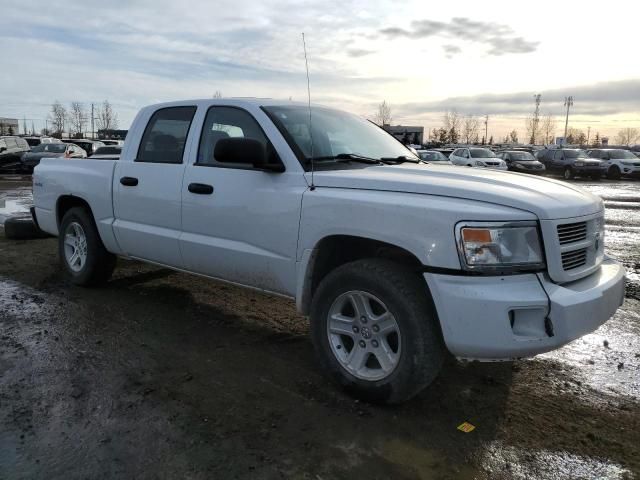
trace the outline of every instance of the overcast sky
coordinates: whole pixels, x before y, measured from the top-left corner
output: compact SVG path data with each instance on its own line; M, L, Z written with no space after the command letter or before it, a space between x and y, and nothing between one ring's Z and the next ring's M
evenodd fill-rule
M85 1L0 0L2 59L0 63L0 116L34 119L37 129L42 127L52 101L96 103L109 98L119 115L121 128L127 128L138 108L149 103L187 98L211 97L218 89L225 96L251 96L306 100L306 83L300 32L306 32L313 102L338 106L369 117L384 98L392 105L393 123L440 127L443 109L454 108L462 114L490 115L489 135L502 136L513 127L524 135L524 118L533 108L533 94L542 93L542 112L558 115L558 134L563 133L563 96L572 94L576 101L570 125L612 135L625 126L640 127L640 66L638 48L640 4L630 1L612 0L597 4L539 0L535 2L448 1L434 2L404 0L382 1L327 0L300 2L273 0L247 2L224 0L202 1L135 0Z

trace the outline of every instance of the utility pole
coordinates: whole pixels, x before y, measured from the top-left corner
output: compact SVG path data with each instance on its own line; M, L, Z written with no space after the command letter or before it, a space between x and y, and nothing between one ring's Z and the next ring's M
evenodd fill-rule
M588 129L587 140L587 147L589 144L590 136L590 132L591 128L589 125Z
M94 122L94 105L92 102L91 107L91 123L92 139L95 139Z
M534 115L532 123L532 136L530 140L531 144L535 145L537 140L537 136L539 124L541 94L534 95L535 106Z
M564 143L566 143L567 136L568 130L568 125L569 111L571 106L573 106L573 96L569 96L565 98L564 106L566 107L566 118L564 136Z
M485 122L485 143L488 144L488 125L489 117L488 113L485 117L484 124Z

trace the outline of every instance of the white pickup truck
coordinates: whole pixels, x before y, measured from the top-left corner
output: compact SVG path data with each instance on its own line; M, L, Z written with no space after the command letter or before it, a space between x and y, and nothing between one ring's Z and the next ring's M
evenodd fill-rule
M426 164L379 127L357 116L329 108L268 100L223 99L173 102L143 108L133 122L119 160L44 159L33 173L34 217L42 230L59 237L59 256L74 283L92 285L107 281L120 255L237 284L295 299L299 313L310 317L313 343L322 367L353 394L372 401L395 403L411 398L437 376L447 351L459 358L492 361L526 357L554 349L596 329L615 313L624 298L624 270L620 263L604 255L604 216L602 200L570 184L521 174Z

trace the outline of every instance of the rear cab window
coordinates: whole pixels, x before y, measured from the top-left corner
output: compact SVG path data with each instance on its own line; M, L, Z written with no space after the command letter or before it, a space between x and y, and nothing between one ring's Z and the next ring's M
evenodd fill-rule
M151 117L145 129L135 162L180 164L183 160L184 151L188 135L196 109L196 106L164 107L156 111Z

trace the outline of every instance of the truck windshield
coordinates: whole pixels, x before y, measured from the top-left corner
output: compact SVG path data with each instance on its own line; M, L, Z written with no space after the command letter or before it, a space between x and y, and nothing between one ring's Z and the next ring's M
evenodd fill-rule
M337 110L312 106L311 113L312 130L309 129L309 107L299 105L289 106L268 106L263 108L287 140L292 148L307 165L312 157L318 159L317 163L335 162L334 157L347 154L374 159L402 158L406 161L420 162L419 158L389 134L374 124L358 116ZM311 138L313 138L313 153L311 149Z

